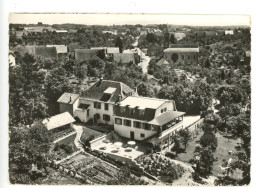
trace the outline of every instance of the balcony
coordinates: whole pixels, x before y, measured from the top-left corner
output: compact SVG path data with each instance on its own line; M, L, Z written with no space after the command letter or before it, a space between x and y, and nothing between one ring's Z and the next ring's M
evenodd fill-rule
M159 131L159 139L162 138L175 130L176 130L183 126L183 121L179 121L174 124L171 124L171 126L165 129L163 129L161 133Z

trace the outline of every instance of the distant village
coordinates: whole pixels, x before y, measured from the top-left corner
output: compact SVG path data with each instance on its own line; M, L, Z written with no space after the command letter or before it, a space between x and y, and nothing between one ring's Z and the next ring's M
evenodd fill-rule
M50 184L57 181L61 184L146 185L246 185L250 178L250 140L250 125L251 87L250 83L251 41L250 27L198 27L166 25L137 25L89 26L72 24L48 25L40 22L34 25L10 24L9 36L10 112L10 173L11 183ZM239 157L241 152L246 155L243 159ZM32 149L38 145L44 149ZM19 169L26 169L20 174ZM28 146L24 145L28 138ZM25 139L23 135L29 135ZM18 148L28 148L23 150Z

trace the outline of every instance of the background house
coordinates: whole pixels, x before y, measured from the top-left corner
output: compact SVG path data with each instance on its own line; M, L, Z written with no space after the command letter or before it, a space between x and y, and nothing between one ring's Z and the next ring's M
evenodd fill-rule
M70 58L74 58L75 56L75 49L81 49L80 45L77 43L70 43L68 46L68 54Z
M59 104L59 112L61 113L68 112L73 116L74 116L74 112L75 110L78 106L79 99L79 95L78 94L68 93L64 93L57 101Z
M127 64L131 62L133 63L137 63L135 61L135 57L134 53L115 53L113 54L114 62L118 63Z
M94 57L95 55L96 57L96 50L90 49L75 49L75 59L78 61L87 61Z
M57 52L58 56L66 56L68 52L68 48L67 45L46 45L46 47L55 47Z
M164 59L159 60L156 64L161 70L166 71L164 70L169 70L170 69L170 65L168 61Z
M57 51L55 47L41 47L37 46L35 49L35 55L38 56L44 57L47 58L57 58L58 56Z
M199 49L198 45L182 44L175 44L177 45L172 44L171 43L170 48L168 48L163 51L164 53L164 59L168 61L171 64L188 64L186 65L197 63L198 59Z

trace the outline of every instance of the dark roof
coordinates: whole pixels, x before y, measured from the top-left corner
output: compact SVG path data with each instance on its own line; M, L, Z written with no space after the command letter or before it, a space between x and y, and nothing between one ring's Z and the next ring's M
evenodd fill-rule
M78 94L69 93L65 93L56 101L59 103L73 104L79 96Z
M89 60L96 55L96 50L90 49L75 49L75 59L79 61L87 61Z
M138 120L149 121L153 120L155 115L156 109L146 108L144 110L144 115L142 116L139 115L139 109L135 110L133 116L130 112L130 108L126 107L125 105L124 110L125 108L124 112L122 112L120 111L120 107L119 105L115 105L114 109L114 113L116 116L129 118Z
M55 47L36 47L35 50L35 55L38 56L46 57L51 58L57 58L57 51Z
M205 35L208 36L216 36L217 34L217 32L215 31L205 31Z
M106 102L114 102L112 103L118 102L119 98L119 95L121 95L123 100L127 95L130 95L135 91L123 83L121 82L106 80L99 81L101 80L99 80L87 90L83 92L81 96L79 97L86 98L87 98L100 101L104 101L106 97ZM116 89L114 93L107 99L107 96L104 96L104 91L108 89L110 86L110 88L114 88Z
M156 63L157 66L168 65L169 65L169 62L167 61L168 60L162 59Z
M135 58L133 57L135 57L134 53L115 53L113 54L114 58L114 61L118 63L120 62L123 63L123 64L132 62L135 63Z
M80 47L78 43L70 43L68 46L68 51L71 52L75 52L75 49L80 49Z
M163 32L158 31L154 33L157 37L163 37L163 35L164 37Z
M18 46L14 48L11 50L16 51L23 55L23 54L28 53L32 55L36 54L35 53L35 50L36 46Z
M157 122L159 126L160 125L161 126L177 118L178 117L179 117L185 114L185 112L173 111L169 111L165 112L155 118L152 122Z

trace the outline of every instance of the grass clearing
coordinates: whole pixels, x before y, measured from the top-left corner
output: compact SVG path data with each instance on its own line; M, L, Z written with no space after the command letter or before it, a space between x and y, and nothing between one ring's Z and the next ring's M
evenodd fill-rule
M240 142L239 139L229 139L224 137L219 133L217 131L216 136L218 140L218 146L215 152L213 153L214 155L217 159L218 160L213 163L213 167L212 174L213 176L217 176L222 173L220 166L222 164L222 160L224 159L229 160L227 159L231 158L234 160L238 158L234 155L235 151L235 146ZM181 153L176 157L176 161L177 160L185 162L189 162L193 157L195 146L198 142L200 138L203 135L203 131L201 130L195 139L191 140L188 145L185 153ZM242 171L238 170L231 176L234 178L241 178L241 172ZM227 152L232 151L232 153L230 156Z
M83 128L83 132L80 139L84 144L86 140L92 135L94 136L94 139L104 135L104 133L99 132L92 129L85 127L81 127Z

